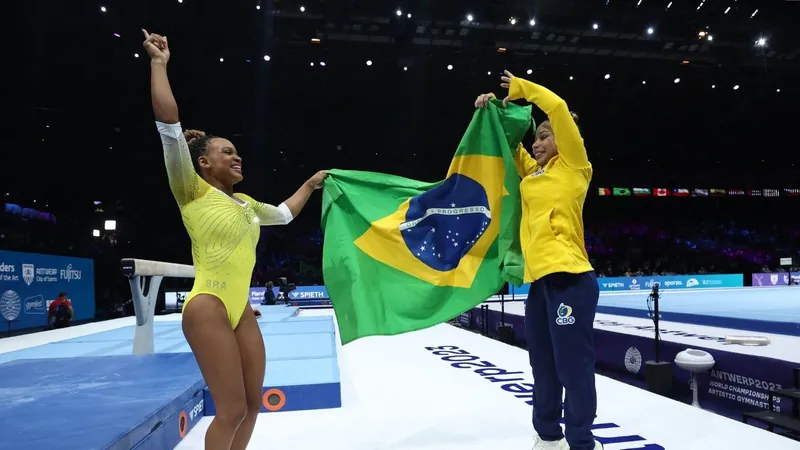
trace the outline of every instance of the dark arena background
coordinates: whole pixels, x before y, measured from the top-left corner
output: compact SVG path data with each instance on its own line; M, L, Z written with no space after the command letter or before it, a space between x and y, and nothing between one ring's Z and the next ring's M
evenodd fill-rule
M800 288L800 148L797 142L800 66L800 1L708 0L267 1L151 0L45 1L12 1L14 21L6 42L6 110L0 220L0 398L8 399L0 414L13 432L0 449L200 448L214 407L180 330L180 306L193 281L178 265L192 265L191 245L169 187L150 97L150 66L141 29L169 37L169 76L184 129L198 129L232 140L243 159L244 180L236 190L278 206L319 169L353 169L434 182L443 179L481 93L506 94L499 81L504 70L552 89L576 112L594 173L584 209L586 247L602 289L595 326L599 404L594 433L607 449L800 449ZM263 305L260 320L268 354L263 411L249 448L414 449L531 448L530 395L533 385L525 349L523 287L510 287L449 323L403 336L340 345L322 270L321 195L317 192L290 226L262 228L250 297L260 304L268 281L274 283L278 306ZM44 408L41 381L26 378L36 367L88 385L107 367L147 381L136 388L172 402L165 407L141 403L105 431L105 402ZM173 263L152 300L156 317L136 308L130 282L157 275L132 266L121 272L122 259ZM74 422L53 432L52 441L36 440L24 421L40 414L82 418L85 434L74 435ZM492 362L498 374L462 376L444 356L462 347ZM391 392L402 385L430 399L391 416L351 415L405 399ZM441 419L427 446L410 444L415 431L404 424L384 429L374 421L422 421L428 414ZM156 345L146 356L158 373L130 362L132 340L147 320ZM69 326L55 328L51 316L61 291L75 309ZM317 373L307 358L333 363L335 373L300 382L298 373ZM480 379L518 370L529 383L502 385ZM265 324L289 324L305 315L313 318L278 332ZM393 352L401 359L376 370L376 361ZM358 431L351 419L380 431ZM530 131L522 143L530 150L534 137ZM479 409L461 396L491 405ZM667 373L651 362L668 361ZM537 124L546 117L534 106ZM320 345L314 332L331 341Z

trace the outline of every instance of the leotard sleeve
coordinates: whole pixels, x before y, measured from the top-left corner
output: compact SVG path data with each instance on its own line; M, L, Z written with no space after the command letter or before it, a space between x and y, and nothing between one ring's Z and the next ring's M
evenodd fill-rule
M203 196L210 187L195 171L192 162L191 155L180 124L167 124L160 122L156 122L161 139L164 153L165 164L167 171L170 189L180 208Z
M255 200L247 195L240 193L236 193L233 195L251 204L252 205L261 226L281 225L285 225L293 220L293 216L287 205L283 203L276 207L276 206L259 202Z

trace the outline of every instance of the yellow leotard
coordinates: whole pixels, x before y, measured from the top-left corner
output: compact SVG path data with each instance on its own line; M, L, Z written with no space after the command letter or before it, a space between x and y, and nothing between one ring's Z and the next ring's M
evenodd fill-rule
M198 294L210 294L220 299L225 306L231 326L235 329L249 301L249 289L256 258L255 250L260 234L260 226L286 224L293 219L287 206L283 203L278 207L258 202L245 194L236 193L233 198L205 182L194 170L188 146L179 124L167 124L156 122L162 141L170 188L180 208L183 223L191 239L193 263L196 273L194 285L185 302L184 307Z

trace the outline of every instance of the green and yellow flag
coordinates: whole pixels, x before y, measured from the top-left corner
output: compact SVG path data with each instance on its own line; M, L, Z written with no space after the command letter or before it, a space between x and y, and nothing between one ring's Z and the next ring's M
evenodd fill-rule
M336 314L343 345L365 336L398 334L422 329L445 322L474 307L498 292L506 281L519 286L522 282L523 261L518 242L520 215L519 180L513 161L513 151L532 124L531 108L510 104L505 109L500 101L494 99L488 107L477 110L458 147L445 179L434 184L390 175L357 171L331 170L324 186L323 197L322 228L324 232L323 277Z

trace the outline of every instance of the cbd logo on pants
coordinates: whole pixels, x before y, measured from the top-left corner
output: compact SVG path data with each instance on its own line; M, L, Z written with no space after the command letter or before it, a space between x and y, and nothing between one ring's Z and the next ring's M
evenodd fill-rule
M575 323L575 319L572 315L572 308L564 303L561 303L558 309L558 317L556 320L556 325L571 325Z

